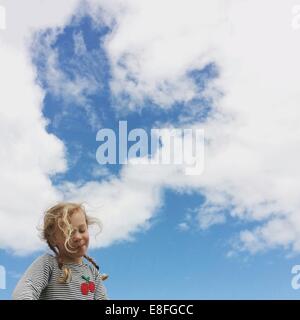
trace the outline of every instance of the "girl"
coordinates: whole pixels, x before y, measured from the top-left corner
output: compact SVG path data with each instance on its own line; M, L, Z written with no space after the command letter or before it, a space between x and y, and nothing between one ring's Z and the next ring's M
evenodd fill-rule
M13 299L18 300L52 300L56 299L63 300L71 300L75 299L82 300L103 300L108 299L105 288L101 282L107 278L107 275L102 275L98 272L99 268L93 259L86 254L89 243L89 237L88 226L93 223L99 223L99 221L88 217L83 206L75 203L60 203L46 211L44 218L44 223L42 231L42 237L47 243L55 255L45 254L36 259L28 269L18 283L13 293ZM83 263L83 257L91 263L90 265Z

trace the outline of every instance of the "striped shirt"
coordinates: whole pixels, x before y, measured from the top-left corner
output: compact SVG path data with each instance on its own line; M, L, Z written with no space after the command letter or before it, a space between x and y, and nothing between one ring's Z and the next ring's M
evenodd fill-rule
M101 279L98 270L93 265L81 263L82 264L70 263L63 264L71 269L71 280L67 283L59 283L58 280L62 274L62 270L59 269L57 259L52 255L46 253L35 260L19 281L13 293L13 299L16 300L106 300L108 299L106 291ZM93 282L96 286L92 285L89 285Z

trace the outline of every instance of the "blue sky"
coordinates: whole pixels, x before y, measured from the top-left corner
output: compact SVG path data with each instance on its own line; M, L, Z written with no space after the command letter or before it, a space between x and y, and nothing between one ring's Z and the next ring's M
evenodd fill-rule
M9 148L8 153L17 167L17 157L24 154L24 163L32 161L46 180L46 190L40 188L40 182L29 184L28 192L42 195L29 219L18 222L19 213L33 209L35 195L27 201L20 199L19 206L3 204L3 236L0 240L0 264L6 268L6 290L0 288L0 299L9 299L20 276L35 258L43 252L34 235L34 227L29 221L38 221L41 213L37 208L43 208L60 194L64 197L83 199L95 206L104 202L103 222L107 221L108 229L89 252L99 264L102 271L111 275L105 283L110 299L299 299L300 291L291 287L291 268L299 262L299 205L297 189L296 161L288 164L282 148L291 149L295 143L289 132L298 133L293 121L297 111L290 99L298 89L282 88L282 92L276 91L280 82L269 72L268 63L279 62L280 67L286 60L273 60L263 53L257 58L249 39L258 30L251 30L239 18L245 11L228 13L221 1L214 1L220 4L217 15L207 3L208 17L202 16L203 22L210 18L223 30L215 30L213 22L209 27L188 25L188 21L195 18L191 11L184 12L185 27L176 25L176 15L170 15L170 23L158 16L157 26L152 26L135 10L128 15L105 5L113 18L106 21L104 13L87 14L82 3L60 27L40 25L30 37L30 44L26 48L29 58L25 64L35 72L33 86L41 118L29 110L27 116L14 118L14 126L23 126L27 118L44 124L47 137L36 144L26 140L20 142L23 154ZM202 127L206 129L208 141L205 175L194 178L189 178L167 167L158 174L154 171L144 175L132 167L126 171L126 165L100 165L96 158L97 147L96 134L101 128L111 128L117 133L120 120L127 120L128 129L143 128L148 134L152 128L171 125L177 128ZM17 225L21 237L29 240L22 245L16 240L17 234L7 232L13 223ZM257 18L262 37L271 31ZM286 113L276 106L277 100L286 102ZM230 51L223 42L223 32L228 32ZM149 8L150 4L133 3L138 9ZM247 2L250 10L256 10L260 4ZM30 154L36 152L37 163L27 155L26 149ZM278 42L270 43L270 52L277 48ZM295 80L294 70L288 68L291 79ZM181 7L176 5L174 9L179 15ZM63 169L61 157L65 157L66 165ZM108 195L107 202L101 198L102 194ZM280 18L280 5L275 10ZM267 9L267 5L261 7L262 14ZM3 118L10 125L10 116ZM10 211L16 220L9 220ZM51 136L57 137L55 141L47 140ZM17 114L28 112L17 109ZM291 41L285 47L296 45ZM221 45L214 53L216 43ZM141 180L144 186L138 191ZM257 35L257 45L262 40ZM191 0L191 8L197 5ZM22 183L18 175L15 181ZM25 127L32 126L29 120ZM279 130L281 135L272 135ZM287 57L285 50L281 55Z

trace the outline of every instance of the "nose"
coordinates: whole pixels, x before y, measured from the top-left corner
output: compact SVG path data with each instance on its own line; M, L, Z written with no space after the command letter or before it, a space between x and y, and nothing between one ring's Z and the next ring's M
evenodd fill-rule
M76 231L73 236L73 241L76 242L80 241L82 238L81 234L77 231Z

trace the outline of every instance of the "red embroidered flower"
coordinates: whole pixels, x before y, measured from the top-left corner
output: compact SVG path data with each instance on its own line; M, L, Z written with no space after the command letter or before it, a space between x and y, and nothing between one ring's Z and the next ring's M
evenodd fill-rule
M89 290L93 293L95 290L95 283L93 282L89 282Z
M95 290L95 283L91 281L90 282L90 277L88 277L82 276L82 278L87 282L82 283L81 286L81 293L84 295L88 295L89 291L93 293Z
M82 283L81 286L81 293L84 295L88 295L89 291L89 284L87 283Z

